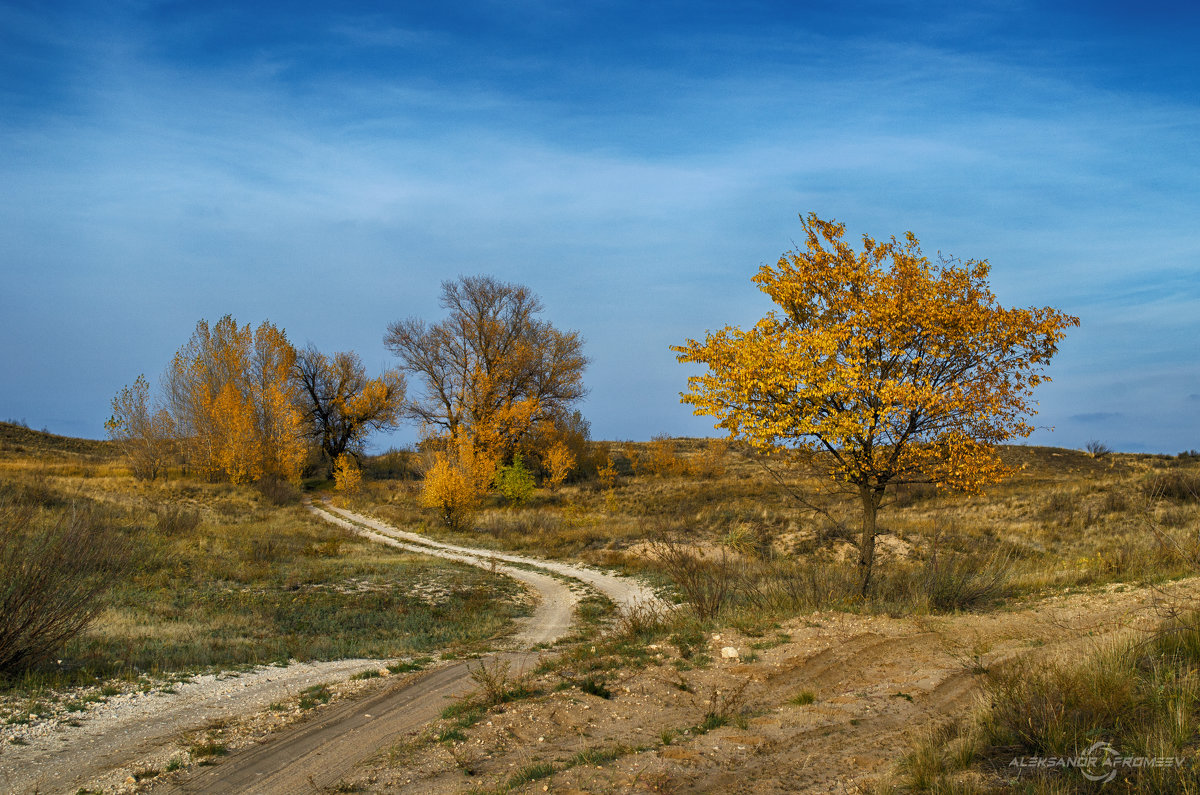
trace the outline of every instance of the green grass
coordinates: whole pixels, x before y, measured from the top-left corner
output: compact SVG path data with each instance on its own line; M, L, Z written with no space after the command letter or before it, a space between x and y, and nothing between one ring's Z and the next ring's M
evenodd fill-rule
M217 756L224 756L228 754L228 750L226 746L219 742L209 740L190 746L188 750L193 759L199 759Z
M514 773L507 781L505 787L510 790L524 785L553 775L556 771L555 767L549 763L542 762L528 765Z
M790 699L788 703L798 706L805 706L813 704L816 700L816 696L814 692L810 690L802 690Z
M468 653L485 649L508 630L511 619L528 611L512 601L518 587L510 580L477 568L380 547L312 517L299 506L275 506L252 488L183 480L149 486L121 477L47 477L18 468L16 477L0 481L0 497L34 504L45 517L70 512L74 503L100 504L121 533L134 541L136 553L132 574L109 594L107 610L86 630L54 655L57 659L0 682L0 691L30 691L93 683L95 679L135 681L140 674L182 670L224 669L290 660L324 660L351 657L401 657L446 650Z
M306 688L301 692L298 705L301 710L307 710L315 708L319 704L328 703L331 697L331 694L326 684L319 684Z

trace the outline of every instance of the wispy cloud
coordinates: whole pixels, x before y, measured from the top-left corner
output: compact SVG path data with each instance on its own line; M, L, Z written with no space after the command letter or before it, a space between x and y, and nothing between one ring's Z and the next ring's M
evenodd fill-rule
M1055 304L1085 318L1054 363L1038 422L1124 424L1154 445L1170 443L1191 419L1146 411L1147 388L1187 394L1198 325L1196 274L1200 110L1190 98L1103 84L1085 60L1087 43L1003 32L1013 16L998 5L938 21L914 8L848 35L836 8L804 20L729 19L726 24L622 28L595 9L544 15L533 4L520 12L536 23L508 32L499 6L482 8L474 27L448 14L319 15L266 31L233 30L246 16L235 9L161 18L125 8L117 24L5 11L11 46L0 87L34 101L15 75L40 55L53 65L35 70L55 100L0 121L1 261L11 284L0 329L8 334L20 323L44 330L45 348L27 366L0 352L0 367L29 372L0 395L32 416L44 370L68 367L62 335L28 307L48 297L69 318L88 318L99 295L110 312L145 319L110 368L155 371L183 325L228 311L277 318L303 339L362 350L370 362L387 360L378 339L389 319L435 312L436 283L460 273L489 272L527 283L545 296L554 320L584 330L598 375L588 408L598 434L615 437L708 430L676 403L682 379L665 346L726 323L752 323L765 307L748 277L791 245L798 213L812 210L847 221L853 234L918 233L928 250L992 260L994 287L1005 304ZM94 419L123 374L86 384L73 410ZM649 408L630 411L625 396L633 389ZM867 5L865 13L892 14L887 5Z

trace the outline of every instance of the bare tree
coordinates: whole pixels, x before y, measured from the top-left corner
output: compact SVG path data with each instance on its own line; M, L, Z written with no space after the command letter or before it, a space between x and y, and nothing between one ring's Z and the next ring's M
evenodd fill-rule
M112 415L105 425L110 438L119 444L129 460L133 474L139 479L154 480L160 473L165 474L173 455L173 430L171 418L165 409L151 405L148 381L140 374L132 385L124 387L112 400Z
M441 304L450 314L441 322L430 325L416 317L390 324L383 342L402 361L401 370L420 376L424 394L405 403L405 413L430 429L439 429L454 440L465 432L477 437L486 434L499 458L507 460L521 437L538 424L567 414L571 405L586 394L581 378L588 361L583 352L583 341L577 331L564 332L536 317L544 308L538 297L525 286L501 282L491 277L481 276L443 282Z
M404 376L396 370L389 370L376 379L369 378L359 356L352 352L340 352L328 357L310 344L305 350L298 352L293 369L294 376L299 386L301 409L304 416L307 435L319 444L324 455L332 463L345 452L360 452L361 443L370 432L395 429L406 397Z

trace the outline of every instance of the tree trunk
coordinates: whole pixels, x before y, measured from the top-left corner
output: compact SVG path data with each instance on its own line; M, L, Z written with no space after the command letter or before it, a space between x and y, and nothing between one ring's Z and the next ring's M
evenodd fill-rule
M875 543L877 526L876 522L878 506L881 503L884 487L878 486L860 485L860 494L863 506L862 533L859 546L860 550L859 568L861 585L860 592L861 596L866 598L871 582L875 553Z

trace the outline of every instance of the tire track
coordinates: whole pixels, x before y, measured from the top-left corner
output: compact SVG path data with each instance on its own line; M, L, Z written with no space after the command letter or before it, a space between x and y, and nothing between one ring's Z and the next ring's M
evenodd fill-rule
M212 795L234 792L264 795L320 791L337 783L358 765L408 734L419 730L442 712L448 699L462 696L474 689L469 663L457 663L418 676L367 699L348 702L331 709L315 721L274 735L259 745L237 752L216 766L196 770L150 791ZM529 650L538 645L552 643L568 633L578 595L559 578L569 578L597 589L623 609L644 603L661 604L651 589L635 580L575 565L436 542L351 511L309 503L309 507L317 516L376 542L401 549L478 566L513 578L529 586L539 596L539 603L521 631L512 639L519 652L495 654L478 662L487 666L498 660L512 665L519 672L537 662L539 654Z

